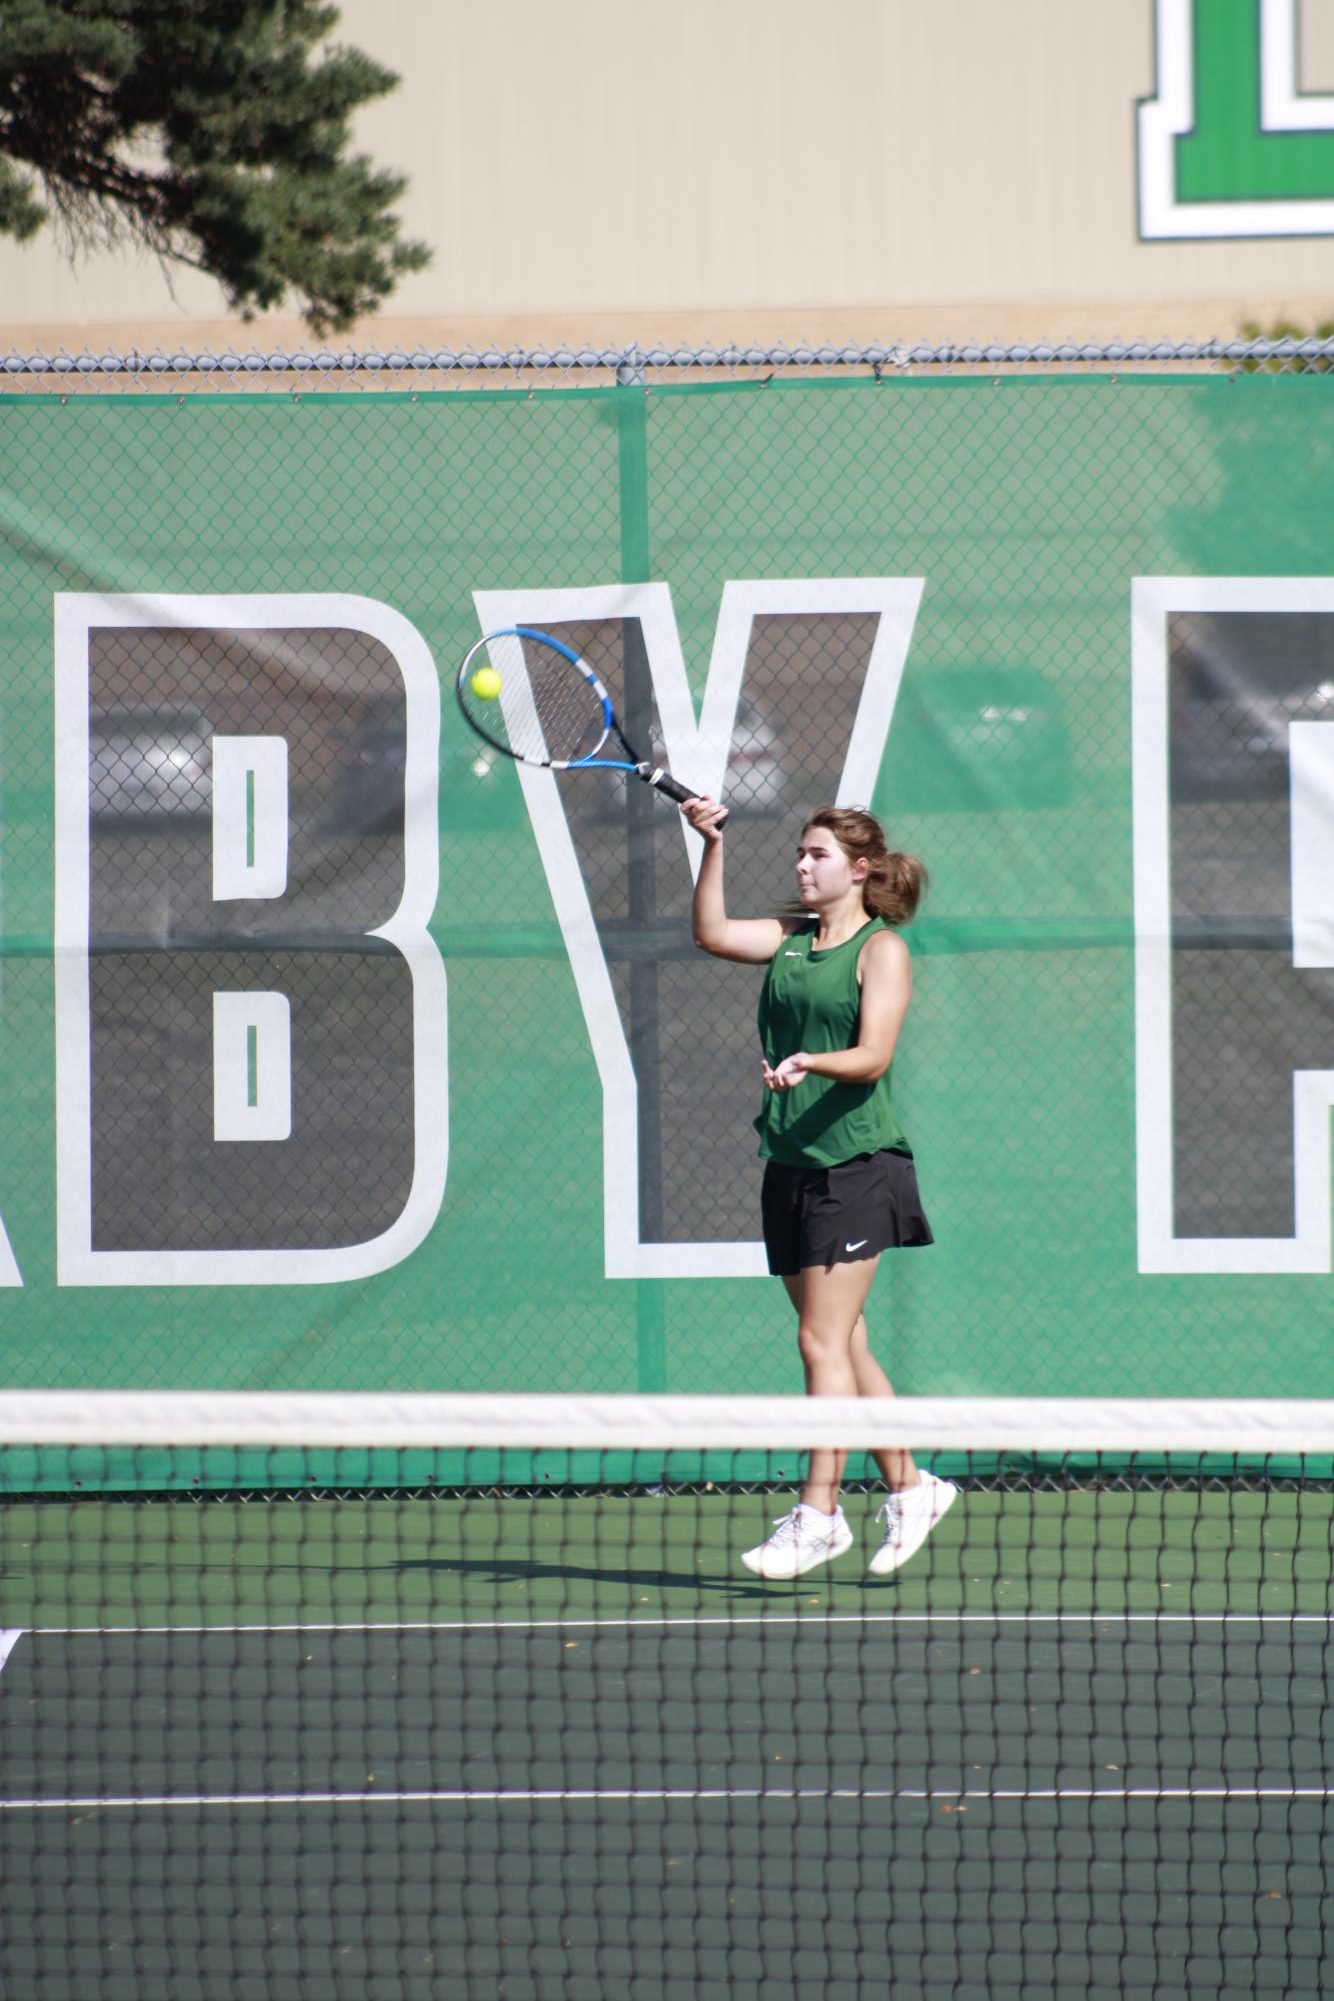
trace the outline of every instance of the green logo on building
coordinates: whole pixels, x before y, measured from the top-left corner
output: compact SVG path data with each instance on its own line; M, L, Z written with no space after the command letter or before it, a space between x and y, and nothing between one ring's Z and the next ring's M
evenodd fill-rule
M1156 0L1157 91L1138 107L1139 226L1142 239L1334 235L1334 95L1302 92L1297 0Z

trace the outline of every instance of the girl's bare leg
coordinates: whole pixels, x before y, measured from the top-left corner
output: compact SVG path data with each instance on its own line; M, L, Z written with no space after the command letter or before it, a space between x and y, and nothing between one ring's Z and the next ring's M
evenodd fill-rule
M870 1351L868 1333L864 1316L860 1314L853 1332L852 1355L859 1396L893 1396L894 1392L888 1376ZM891 1493L901 1491L918 1483L918 1471L910 1451L905 1448L893 1448L875 1452L873 1456Z
M782 1280L800 1320L798 1334L808 1395L893 1396L890 1380L871 1353L862 1309L879 1260L871 1259L848 1265L808 1269ZM801 1500L829 1515L835 1510L847 1453L827 1449L812 1452ZM898 1447L873 1454L890 1491L900 1491L917 1483L917 1470L909 1451Z

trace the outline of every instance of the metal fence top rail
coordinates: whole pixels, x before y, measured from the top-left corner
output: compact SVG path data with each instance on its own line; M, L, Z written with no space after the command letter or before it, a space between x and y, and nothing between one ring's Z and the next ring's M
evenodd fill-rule
M11 353L0 355L0 384L29 387L152 383L183 377L265 385L277 378L344 383L351 378L393 383L429 381L455 386L533 382L533 378L633 382L677 375L753 376L972 371L976 370L1039 371L1060 368L1168 371L1226 367L1261 367L1282 372L1326 372L1334 361L1334 337L1216 338L1197 340L1052 341L1017 344L967 342L938 345L896 342L860 346L818 342L792 345L738 344L710 346L516 347L266 351Z

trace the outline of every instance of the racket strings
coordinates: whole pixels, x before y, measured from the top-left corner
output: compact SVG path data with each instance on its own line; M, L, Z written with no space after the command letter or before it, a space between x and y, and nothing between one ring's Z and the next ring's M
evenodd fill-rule
M486 736L503 744L516 759L535 764L563 764L595 755L605 741L609 723L601 695L582 671L561 652L511 634L494 637L488 650L501 683L497 698L482 699L466 678L459 691L467 719Z
M532 709L517 719L526 732L536 726L536 736L526 736L522 747L516 742L518 755L544 757L559 764L594 755L605 740L608 727L601 698L582 673L556 653L529 645L525 650Z

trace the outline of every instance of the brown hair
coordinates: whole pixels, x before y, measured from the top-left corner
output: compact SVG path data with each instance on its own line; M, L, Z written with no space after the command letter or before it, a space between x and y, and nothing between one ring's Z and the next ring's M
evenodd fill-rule
M822 827L831 833L851 860L865 858L870 866L862 887L863 903L869 915L878 916L894 926L910 921L929 882L926 867L916 855L889 850L880 822L866 810L823 805L806 817L806 827Z

